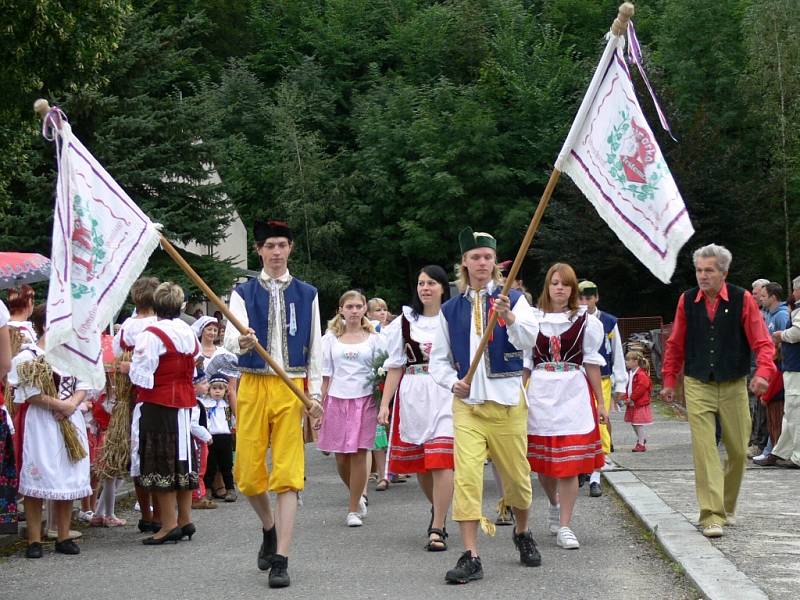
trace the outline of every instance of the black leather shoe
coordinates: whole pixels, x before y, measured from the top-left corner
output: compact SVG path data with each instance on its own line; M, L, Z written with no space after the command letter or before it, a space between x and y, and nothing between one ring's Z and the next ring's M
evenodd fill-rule
M279 554L275 554L272 558L268 584L270 588L282 588L290 586L290 578L288 574L288 558Z
M137 526L140 532L143 533L153 532L152 527L153 523L150 521L146 521L142 519L139 519Z
M271 529L267 530L262 528L263 538L262 544L259 550L257 563L260 570L264 571L270 568L272 559L277 551L277 538L275 525Z
M67 539L62 541L56 541L55 546L55 552L70 555L75 555L80 554L80 549L73 539Z
M483 578L482 564L479 557L472 557L471 552L467 549L459 558L455 567L446 573L445 577L446 583L457 584L465 584L471 581L478 580Z
M25 552L25 558L41 558L43 555L43 551L42 544L38 542L33 542L28 544Z
M762 459L753 459L753 463L760 466L767 467L772 467L777 465L778 457L773 454L769 454L769 455Z
M589 489L589 493L590 497L598 497L602 496L602 489L600 483L590 483Z
M145 545L161 545L167 542L177 543L183 536L183 532L181 527L176 527L169 531L165 536L158 538L152 536L141 541Z
M191 522L181 527L182 534L181 539L187 536L190 542L192 537L196 532L196 526Z
M583 487L583 486L589 479L589 475L583 474L579 474L578 477L578 481L579 487Z
M541 566L542 559L532 535L531 531L528 530L520 534L513 532L513 541L520 554L520 561L524 566L533 567Z

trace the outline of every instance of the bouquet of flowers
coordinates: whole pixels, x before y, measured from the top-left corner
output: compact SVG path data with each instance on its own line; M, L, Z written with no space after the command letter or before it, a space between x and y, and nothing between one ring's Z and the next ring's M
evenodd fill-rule
M381 401L387 372L383 365L388 357L388 352L382 350L373 354L373 359L371 365L371 373L369 379L373 392L372 392L375 402L379 404Z

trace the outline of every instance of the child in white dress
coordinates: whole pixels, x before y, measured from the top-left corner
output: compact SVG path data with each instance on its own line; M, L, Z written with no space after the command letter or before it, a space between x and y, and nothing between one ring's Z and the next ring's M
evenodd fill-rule
M91 495L88 443L83 413L79 409L90 387L67 375L54 370L53 375L57 385L57 398L47 395L29 381L23 381L18 374L20 366L44 356L46 314L44 304L35 307L31 320L39 341L35 344L27 344L14 359L8 378L9 385L15 388L14 403L19 404L22 442L22 463L20 475L19 493L24 496L28 542L26 558L38 558L42 557L41 535L42 499L53 501L58 533L55 550L64 554L80 554L79 546L68 535L73 501ZM69 456L59 422L63 419L69 419L85 452L84 458L73 462Z

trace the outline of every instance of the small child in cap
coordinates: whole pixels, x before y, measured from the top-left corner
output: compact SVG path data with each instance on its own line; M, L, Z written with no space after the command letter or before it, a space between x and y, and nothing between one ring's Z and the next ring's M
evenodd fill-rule
M212 497L229 502L235 502L237 498L233 477L233 438L230 421L230 407L227 401L228 377L218 372L208 377L209 393L201 401L206 410L208 427L214 441L209 449L207 469L204 478L206 487L212 489L215 476L220 471L225 488L212 490Z

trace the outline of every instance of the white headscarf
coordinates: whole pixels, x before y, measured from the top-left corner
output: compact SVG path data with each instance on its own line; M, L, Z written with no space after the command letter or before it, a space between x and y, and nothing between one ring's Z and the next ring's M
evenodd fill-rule
M212 324L218 325L218 321L216 318L208 316L200 316L191 326L193 331L199 340L201 339L202 333L206 326Z

